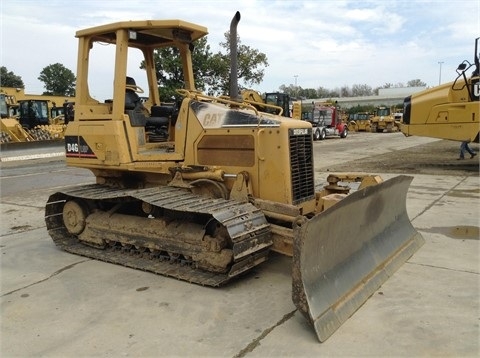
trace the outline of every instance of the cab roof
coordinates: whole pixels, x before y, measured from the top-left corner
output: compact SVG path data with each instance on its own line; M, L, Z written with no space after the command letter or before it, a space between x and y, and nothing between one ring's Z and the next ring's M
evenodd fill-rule
M163 47L175 41L190 43L208 34L208 31L206 27L180 20L141 20L139 21L128 21L112 23L80 30L76 32L76 37L92 37L93 41L103 42L112 44L116 43L116 31L120 29L124 29L132 31L136 33L136 38L131 38L128 45L142 47L146 46L153 47Z

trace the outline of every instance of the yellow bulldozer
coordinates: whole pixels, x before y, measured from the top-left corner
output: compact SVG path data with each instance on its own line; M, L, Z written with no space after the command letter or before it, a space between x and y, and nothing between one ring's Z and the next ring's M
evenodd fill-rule
M479 141L480 121L480 78L479 73L480 69L479 60L479 38L475 39L473 64L465 60L458 66L456 79L452 82L440 85L408 96L404 99L403 120L401 130L407 137L411 135L429 137L458 141Z
M238 11L230 22L231 80L229 98L208 96L195 89L192 52L195 41L208 34L205 27L181 20L152 20L119 22L81 30L76 33L79 43L74 119L68 123L65 135L66 160L68 165L92 170L97 183L63 189L51 195L46 203L45 216L47 229L55 244L68 252L180 279L195 284L217 287L244 276L253 268L265 262L273 251L292 257L292 300L314 328L320 341L324 341L368 299L390 275L422 245L423 239L411 224L406 211L406 196L412 177L401 176L385 181L374 175L330 175L327 186L316 190L311 123L260 111L240 96L237 80L237 26L241 17ZM154 55L155 49L174 47L182 63L184 88L178 90L182 100L172 103L160 101ZM110 52L114 76L111 91L103 102L93 99L89 92L96 84L89 76L98 51L102 65ZM128 62L129 55L143 53L145 78L134 78L128 74L139 66ZM165 131L165 141L151 141L147 130L157 127ZM361 182L358 190L349 192L348 182Z
M291 117L291 113L290 106L291 100L289 95L285 93L276 92L266 93L262 95L254 90L249 89L245 89L241 91L241 96L243 101L252 105L260 111L280 115L286 117Z
M399 123L396 119L394 112L391 108L384 106L380 106L375 108L374 114L370 120L370 126L371 132L375 133L379 132L380 133L386 132L388 133L395 132L399 131Z
M362 131L369 132L371 131L371 120L372 116L370 113L366 112L359 112L352 114L349 116L348 123L348 130L354 132L358 132Z

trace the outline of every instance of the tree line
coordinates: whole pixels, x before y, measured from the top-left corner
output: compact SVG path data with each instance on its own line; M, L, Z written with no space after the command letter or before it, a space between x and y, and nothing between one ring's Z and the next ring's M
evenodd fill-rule
M70 96L74 96L75 92L75 74L63 65L59 63L55 63L43 68L38 78L44 85L45 90L42 95ZM4 87L25 88L23 80L20 76L8 70L5 66L0 66L0 86Z
M230 66L230 47L229 32L225 32L225 41L220 43L220 49L217 53L212 52L206 36L195 42L192 58L196 88L205 93L211 95L229 94ZM177 97L176 88L183 88L182 70L179 53L176 48L163 48L155 51L155 61L160 98L168 98ZM317 88L304 88L300 86L283 84L279 86L279 92L288 94L293 98L311 99L316 98L349 97L377 95L380 88L405 87L402 83L385 83L382 87L373 88L366 84L356 84L333 89L327 89L321 86ZM262 83L266 69L269 65L267 55L254 48L243 44L237 36L238 50L238 78L240 90L245 88L252 89ZM44 85L44 95L75 96L75 74L63 65L59 63L49 65L42 69L38 78ZM0 66L0 86L24 88L24 82L20 76L8 70L5 66ZM419 78L407 82L406 87L426 86ZM144 69L144 63L140 63L139 67Z

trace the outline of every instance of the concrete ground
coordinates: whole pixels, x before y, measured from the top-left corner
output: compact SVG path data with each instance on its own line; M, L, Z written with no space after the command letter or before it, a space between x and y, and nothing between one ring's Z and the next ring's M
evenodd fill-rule
M122 356L143 357L233 357L396 356L421 356L480 357L480 313L479 248L480 186L478 176L415 175L407 197L407 209L413 225L425 238L426 244L404 265L349 319L325 343L319 343L314 332L291 301L291 259L277 254L249 275L220 289L207 288L62 252L55 247L46 230L43 217L44 206L49 194L55 191L54 186L1 196L0 258L1 262L1 357L82 357L93 356L116 357ZM72 168L61 175L76 177L79 182L92 182L91 176L77 177L78 173ZM383 174L384 179L395 174Z

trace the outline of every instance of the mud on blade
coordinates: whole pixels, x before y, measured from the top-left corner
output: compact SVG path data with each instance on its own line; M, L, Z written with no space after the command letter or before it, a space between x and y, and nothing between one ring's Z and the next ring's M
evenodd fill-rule
M292 297L296 306L313 325L319 339L322 343L337 329L412 255L423 245L424 239L411 224L406 211L406 195L413 177L399 176L382 183L353 193L329 209L311 219L296 225L293 264L293 286Z

